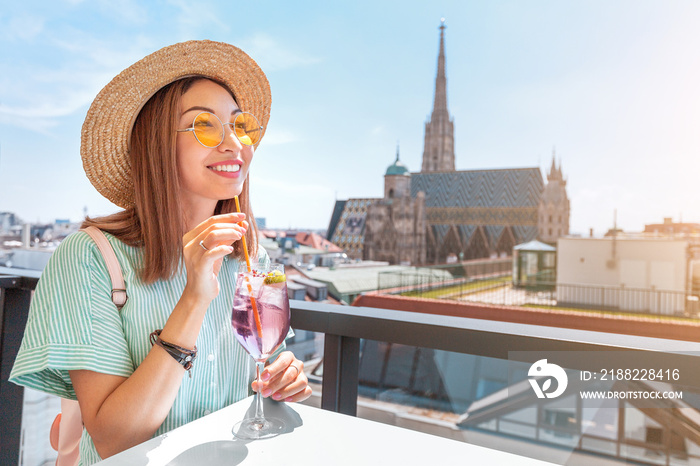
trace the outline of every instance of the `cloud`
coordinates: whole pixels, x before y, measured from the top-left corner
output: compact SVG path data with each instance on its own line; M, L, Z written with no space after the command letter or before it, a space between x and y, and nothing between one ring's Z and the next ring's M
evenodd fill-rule
M281 44L268 34L259 33L250 38L240 41L241 48L251 55L259 63L261 67L267 71L278 71L303 66L313 65L322 61L320 58L309 56L303 53L295 51L283 44Z
M106 70L115 75L120 71L143 57L148 53L153 51L154 41L144 35L137 35L130 38L129 42L125 44L120 38L116 40L103 39L102 36L96 36L77 29L62 30L59 34L54 34L47 39L48 46L58 49L57 52L68 54L64 63L60 70L70 69L74 70L87 69L92 71L99 70ZM52 72L55 68L47 71Z
M148 23L148 8L144 6L144 2L128 0L107 0L102 2L102 4L109 12L131 24L138 25L142 25Z
M10 81L13 91L11 95L7 92L2 92L3 102L0 106L0 117L4 124L12 125L46 135L57 124L59 119L75 114L88 106L108 77L105 73L77 72L69 70L53 71L50 79L39 69L37 73L29 73L24 83L21 75L17 75Z
M175 22L178 24L180 35L185 39L189 39L196 35L196 32L200 29L227 31L231 30L229 24L221 20L222 12L222 6L202 0L197 2L186 0L168 0L168 4L172 5L180 10L180 14L176 16Z
M41 17L26 15L12 17L8 23L1 28L3 40L6 40L11 42L22 41L30 41L39 35L44 29L45 20Z
M292 143L301 141L296 132L289 130L283 130L279 131L271 130L266 132L263 139L265 145L279 145Z
M251 195L256 215L265 218L269 227L290 227L321 228L328 224L329 214L332 210L335 194L332 187L310 183L293 176L285 178L251 175Z
M127 47L96 38L82 31L67 29L61 34L49 35L43 39L42 47L52 55L60 57L60 61L56 62L35 60L31 62L12 62L3 64L4 72L0 80L0 116L2 123L26 129L43 134L48 134L57 123L59 119L73 115L87 107L102 87L121 70L143 56L151 45L149 40L136 36ZM30 46L27 51L28 56L35 53Z
M50 135L52 129L58 125L57 121L54 119L45 118L27 117L18 115L12 112L11 109L6 109L4 106L0 105L0 125L7 126L13 126L40 134L45 135Z

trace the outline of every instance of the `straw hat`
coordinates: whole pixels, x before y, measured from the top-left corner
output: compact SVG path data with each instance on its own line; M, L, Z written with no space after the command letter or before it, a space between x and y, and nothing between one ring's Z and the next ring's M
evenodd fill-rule
M103 196L120 207L127 208L134 205L134 193L128 149L132 128L138 114L147 101L160 89L170 83L188 76L200 75L213 78L225 84L233 93L240 108L255 115L263 127L267 127L270 111L271 95L267 78L255 61L237 47L225 43L209 41L189 41L162 48L137 62L120 73L100 91L89 109L81 131L81 156L88 179Z

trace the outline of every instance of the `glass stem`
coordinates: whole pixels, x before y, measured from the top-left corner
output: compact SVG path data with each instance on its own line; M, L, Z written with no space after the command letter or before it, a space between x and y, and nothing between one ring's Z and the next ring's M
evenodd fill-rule
M265 422L263 411L263 407L262 386L261 374L264 369L264 362L256 361L256 379L258 382L258 390L256 393L255 414L254 419L255 423L259 425L260 428L262 428Z

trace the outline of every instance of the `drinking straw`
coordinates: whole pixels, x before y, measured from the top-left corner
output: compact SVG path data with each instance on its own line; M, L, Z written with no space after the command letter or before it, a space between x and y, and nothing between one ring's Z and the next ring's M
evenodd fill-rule
M259 338L262 340L262 325L255 298L253 295L252 287L248 277L245 277L247 285L248 290L250 294L251 303L254 314L255 322ZM246 261L247 269L249 273L252 271L251 264L247 248L246 239L244 234L241 238L244 255ZM241 214L241 211L238 196L234 196L237 212Z

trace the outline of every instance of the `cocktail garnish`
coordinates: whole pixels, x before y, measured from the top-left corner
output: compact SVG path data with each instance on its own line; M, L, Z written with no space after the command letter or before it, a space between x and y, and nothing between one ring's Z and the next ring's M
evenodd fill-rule
M273 270L275 271L270 272L264 279L263 283L266 285L285 282L286 280L286 275L278 270Z

